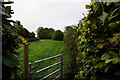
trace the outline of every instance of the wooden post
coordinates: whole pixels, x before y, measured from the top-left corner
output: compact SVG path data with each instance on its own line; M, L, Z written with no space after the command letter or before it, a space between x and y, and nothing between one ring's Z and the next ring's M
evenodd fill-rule
M23 65L24 63L23 68L23 80L28 80L28 44L24 44L24 53L23 54L24 62Z

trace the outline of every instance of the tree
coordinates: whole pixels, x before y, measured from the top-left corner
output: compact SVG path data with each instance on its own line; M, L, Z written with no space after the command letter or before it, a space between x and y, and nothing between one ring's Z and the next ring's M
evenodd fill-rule
M62 41L63 39L64 34L63 33L61 30L56 30L58 31L55 31L52 37L52 39Z
M28 29L27 31L27 29L23 27L23 24L22 26L20 21L16 21L15 23L14 21L14 26L16 30L16 32L19 36L23 36L25 38L30 38L34 37L34 32L30 33Z
M35 38L35 33L33 32L29 33L31 34L31 38Z
M47 28L39 27L37 30L37 36L41 39L51 39L52 37L52 35L55 30L52 28Z

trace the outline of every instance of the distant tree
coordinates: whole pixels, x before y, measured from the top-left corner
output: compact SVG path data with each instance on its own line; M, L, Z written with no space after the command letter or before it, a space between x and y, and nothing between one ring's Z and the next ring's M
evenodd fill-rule
M42 33L43 27L39 27L36 32L37 32L37 37L39 37L39 39L42 35Z
M35 38L35 33L33 32L29 33L31 34L31 38Z
M62 41L63 39L64 34L63 33L61 30L56 30L58 31L55 31L52 37L52 39Z
M52 34L53 34L55 30L52 28L47 28L39 27L37 30L37 36L41 39L51 39L52 38Z
M20 21L16 21L15 23L14 21L14 26L16 30L16 32L17 34L24 37L25 38L30 38L31 36L31 34L32 34L33 37L33 34L34 33L30 33L25 27L24 29L23 24L22 26Z

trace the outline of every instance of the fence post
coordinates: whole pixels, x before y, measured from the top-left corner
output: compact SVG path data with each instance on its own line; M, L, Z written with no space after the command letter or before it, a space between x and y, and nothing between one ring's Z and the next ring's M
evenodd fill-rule
M62 79L63 69L63 65L62 54L60 56L60 76Z
M24 51L23 56L24 60L23 67L23 78L24 80L28 80L28 44L24 44Z
M36 63L34 63L34 80L36 80Z
M31 69L32 65L33 64L29 63L29 80L31 80Z

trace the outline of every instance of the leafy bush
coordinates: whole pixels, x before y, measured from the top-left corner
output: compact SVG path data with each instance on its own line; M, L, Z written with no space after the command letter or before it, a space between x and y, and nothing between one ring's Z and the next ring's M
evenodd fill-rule
M35 38L24 38L29 42L37 41L41 40L37 37Z
M29 30L27 30L27 29L23 27L23 24L22 26L20 21L15 21L14 24L15 29L17 34L19 35L17 36L23 36L25 38L35 38L35 33L33 32L29 32Z
M78 60L79 70L78 75L77 73L76 78L83 80L116 80L120 79L120 58L120 17L120 2L104 2L106 3L100 2L94 2L90 5L87 5L86 8L89 9L90 9L89 12L88 16L83 18L80 22L78 26L77 31L79 35L77 44L78 48L79 51L78 56L76 59Z
M2 34L2 80L6 80L15 79L19 63L17 56L18 52L17 54L16 49L18 49L18 45L19 39L16 33L15 34L15 30L14 28L10 23L15 21L9 20L10 17L11 19L11 13L13 13L11 9L11 6L4 6L4 4L2 4L2 7L0 7L2 11L2 13L0 13L2 16L2 32L1 30Z
M75 75L77 71L77 67L78 68L76 63L76 59L78 51L77 50L77 46L75 42L75 41L77 38L77 33L75 29L75 26L67 26L64 33L64 40L67 50L67 52L69 56L69 65L68 69L69 69L68 73L66 73L65 79L72 80L75 78Z
M62 41L63 40L63 36L64 36L63 32L59 30L58 30L54 32L52 36L52 39Z

